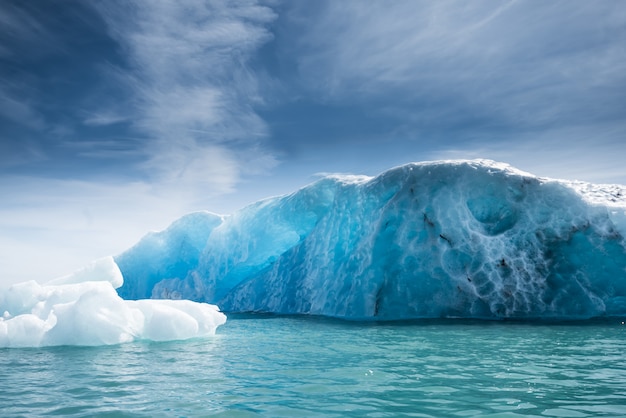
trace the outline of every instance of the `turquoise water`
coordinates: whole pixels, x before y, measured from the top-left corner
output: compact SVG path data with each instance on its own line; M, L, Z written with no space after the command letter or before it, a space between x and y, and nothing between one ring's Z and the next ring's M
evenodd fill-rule
M284 417L322 416L345 417L466 417L475 416L510 417L533 416L549 417L626 416L626 326L619 320L588 323L546 324L463 321L433 321L406 323L365 324L304 317L231 316L215 337L201 340L163 343L145 342L103 347L60 347L33 349L0 349L0 415L4 417L25 416L122 416L153 417L157 416Z

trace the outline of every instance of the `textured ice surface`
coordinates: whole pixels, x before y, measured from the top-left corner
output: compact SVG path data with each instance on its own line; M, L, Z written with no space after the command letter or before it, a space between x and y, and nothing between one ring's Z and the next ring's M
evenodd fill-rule
M41 285L34 281L15 284L0 295L0 347L31 347L55 345L95 345L114 344L141 339L160 341L192 338L214 334L217 327L225 322L225 317L215 306L183 300L144 300L130 301L121 299L114 288L122 285L122 276L113 258L109 257L94 262L86 268L71 275Z
M116 258L116 262L123 267L127 272L125 276L132 277L122 288L118 290L121 296L136 299L151 298L155 284L163 288L163 283L158 284L165 278L183 278L198 265L199 258L213 229L223 222L223 217L207 212L196 212L184 216L173 223L166 231L149 233L136 245ZM183 287L180 292L175 292L168 288L164 288L163 297L180 299L184 295L199 299L193 292L193 288Z
M124 298L187 298L219 304L224 311L254 311L315 314L357 319L393 319L435 317L524 318L579 318L626 314L626 199L623 187L542 179L493 161L477 160L410 164L387 171L377 177L331 176L320 180L292 194L260 201L224 218L207 213L189 214L161 233L151 234L116 259L126 282L118 291Z

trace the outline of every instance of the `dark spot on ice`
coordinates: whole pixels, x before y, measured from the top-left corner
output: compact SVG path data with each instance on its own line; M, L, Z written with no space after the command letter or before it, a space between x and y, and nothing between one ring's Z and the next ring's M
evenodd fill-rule
M451 247L452 245L452 243L450 239L444 235L443 234L439 234L439 237L446 241Z

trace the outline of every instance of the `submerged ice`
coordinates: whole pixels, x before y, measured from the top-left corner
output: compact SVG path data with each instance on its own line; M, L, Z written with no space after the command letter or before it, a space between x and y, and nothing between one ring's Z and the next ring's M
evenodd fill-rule
M123 284L122 274L111 256L94 262L85 268L71 275L41 285L34 281L16 284L0 294L0 309L3 314L0 320L0 347L30 347L64 345L99 345L123 343L139 339L158 341L184 339L214 334L217 327L225 322L225 317L215 306L183 300L141 300L131 301L120 298L115 289Z
M626 197L622 186L600 186L538 178L503 164L482 160L409 164L393 169L373 178L361 176L329 176L289 195L263 200L244 208L225 218L204 211L187 215L162 232L148 234L137 245L115 258L125 278L119 294L126 299L147 298L182 298L218 304L224 311L258 311L290 314L301 313L357 319L393 319L439 317L518 318L579 318L626 314Z

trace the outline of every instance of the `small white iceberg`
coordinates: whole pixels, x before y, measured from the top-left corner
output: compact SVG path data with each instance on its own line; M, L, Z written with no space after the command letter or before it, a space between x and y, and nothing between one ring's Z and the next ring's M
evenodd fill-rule
M42 285L34 281L13 284L9 289L0 291L0 347L30 347L68 345L81 345L90 346L116 344L140 340L166 341L186 339L214 335L217 327L225 323L226 317L217 306L185 300L123 300L114 289L123 285L123 276L112 256L95 261L83 269L68 276L53 280Z

